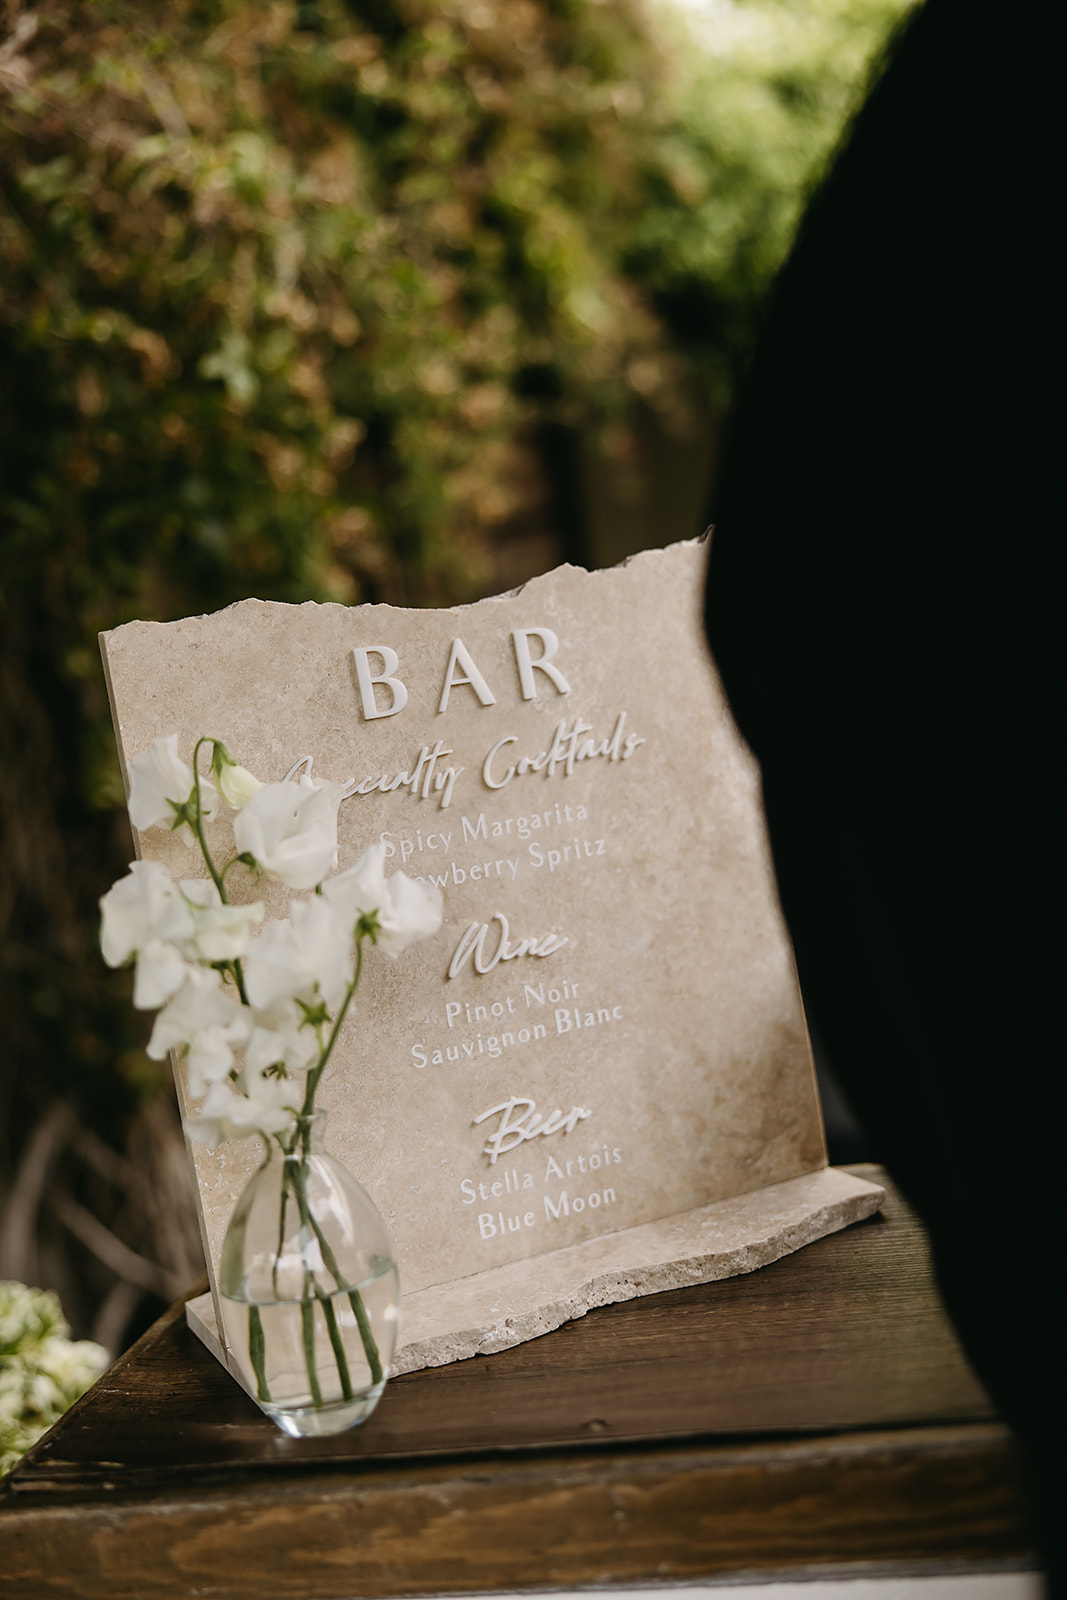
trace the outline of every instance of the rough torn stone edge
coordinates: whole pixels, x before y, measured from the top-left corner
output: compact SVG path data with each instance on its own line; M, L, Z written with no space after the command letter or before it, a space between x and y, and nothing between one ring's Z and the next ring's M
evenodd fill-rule
M513 1263L459 1282L427 1288L409 1297L402 1305L402 1327L409 1329L393 1364L393 1373L413 1371L511 1347L541 1335L600 1306L697 1283L714 1281L750 1272L876 1211L884 1199L884 1189L851 1175L827 1168L753 1192L578 1244L547 1255ZM550 1280L539 1291L537 1278ZM418 1336L427 1324L435 1331Z
M878 1211L886 1195L882 1187L832 1167L757 1191L466 1278L420 1291L402 1300L402 1320L415 1325L417 1337L400 1343L390 1372L393 1376L503 1350L540 1336L601 1306L697 1283L716 1281L751 1272ZM236 1365L230 1363L219 1333L209 1292L186 1303L186 1320L191 1330L255 1400ZM558 1288L539 1291L528 1279L548 1275Z

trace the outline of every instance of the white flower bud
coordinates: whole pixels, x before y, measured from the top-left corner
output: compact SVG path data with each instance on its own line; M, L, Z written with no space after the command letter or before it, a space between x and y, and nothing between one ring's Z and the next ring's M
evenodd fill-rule
M226 804L237 810L242 809L254 795L265 786L250 772L240 765L223 762L217 776L218 788L222 798Z

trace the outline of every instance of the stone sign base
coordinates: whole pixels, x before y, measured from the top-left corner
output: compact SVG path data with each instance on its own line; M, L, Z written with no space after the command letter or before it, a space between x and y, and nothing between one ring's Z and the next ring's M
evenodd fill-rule
M832 1167L695 1209L403 1296L399 1345L392 1370L394 1375L503 1350L548 1332L598 1306L750 1272L879 1210L885 1195L881 1187ZM211 1295L207 1293L186 1304L188 1326L241 1382L236 1367L226 1360Z

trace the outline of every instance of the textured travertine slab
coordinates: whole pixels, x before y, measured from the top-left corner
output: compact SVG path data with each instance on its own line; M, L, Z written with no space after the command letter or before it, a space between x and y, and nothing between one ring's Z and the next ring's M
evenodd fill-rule
M408 1303L434 1286L479 1281L499 1269L567 1259L569 1250L823 1169L825 1150L802 1009L765 841L755 765L737 737L707 655L700 619L704 550L697 542L645 554L610 572L558 569L514 593L449 611L242 602L218 614L167 624L132 623L101 639L124 764L159 735L175 732L186 756L202 733L219 737L258 777L277 781L308 756L318 777L353 781L339 818L340 868L380 838L396 866L439 883L446 899L443 931L394 963L374 952L318 1098L331 1111L326 1144L361 1180L384 1215L396 1246ZM253 1142L193 1151L212 1282L227 1221L259 1154ZM137 847L187 877L197 861L176 837L152 830ZM239 867L228 881L239 898L265 897L268 916L285 916L287 896L278 884L257 890ZM556 1296L536 1291L537 1311L585 1291L573 1284ZM212 824L217 849L227 851L228 823Z
M502 1350L553 1330L593 1308L694 1283L713 1281L750 1272L878 1210L885 1196L882 1188L835 1169L826 1169L690 1212L591 1240L551 1254L404 1296L394 1375ZM187 1305L188 1325L222 1359L210 1294Z

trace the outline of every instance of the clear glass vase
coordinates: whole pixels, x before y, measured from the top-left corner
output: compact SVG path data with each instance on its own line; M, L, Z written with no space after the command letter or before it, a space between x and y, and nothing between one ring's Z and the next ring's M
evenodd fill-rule
M399 1298L398 1274L386 1228L373 1203L349 1172L320 1148L325 1114L301 1119L285 1150L271 1139L268 1156L242 1192L228 1226L221 1255L219 1286L226 1342L252 1393L280 1428L293 1436L326 1435L360 1424L371 1414L384 1388L396 1344Z

